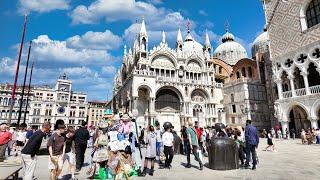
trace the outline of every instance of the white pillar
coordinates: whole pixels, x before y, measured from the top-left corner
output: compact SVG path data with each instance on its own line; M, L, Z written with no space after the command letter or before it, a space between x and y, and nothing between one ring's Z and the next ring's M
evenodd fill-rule
M282 81L283 80L280 79L276 80L276 81L278 93L278 97L279 99L283 99L283 92L282 85Z
M316 117L309 117L311 118L307 118L309 119L311 123L311 127L317 129L318 128L318 124L317 119Z
M307 72L301 72L302 76L303 76L304 82L306 93L306 95L310 95L311 94L308 81L308 76Z
M292 97L296 97L295 89L294 84L294 76L293 75L289 75L288 77L290 81L291 90L292 94Z

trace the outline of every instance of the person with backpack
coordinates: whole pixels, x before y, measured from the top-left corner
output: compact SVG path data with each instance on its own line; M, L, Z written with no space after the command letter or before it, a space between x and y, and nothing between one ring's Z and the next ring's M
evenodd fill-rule
M193 128L193 122L190 121L188 124L189 127L187 128L186 133L187 131L188 140L185 140L185 143L187 155L187 163L186 168L191 168L190 160L191 150L195 157L195 160L199 162L199 169L202 170L203 170L203 164L199 156L199 151L198 153L199 145L199 141L197 132L195 128L194 126Z

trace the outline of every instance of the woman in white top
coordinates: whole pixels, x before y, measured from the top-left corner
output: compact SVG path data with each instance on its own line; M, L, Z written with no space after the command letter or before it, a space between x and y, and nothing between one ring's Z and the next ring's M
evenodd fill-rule
M164 153L166 158L165 161L165 168L171 169L169 168L171 168L171 164L172 162L174 149L173 147L174 139L173 135L171 131L171 128L167 128L165 132L162 136L162 142L164 146Z
M21 153L21 151L25 144L26 140L26 136L27 132L26 132L24 127L20 127L16 135L16 157L20 151Z

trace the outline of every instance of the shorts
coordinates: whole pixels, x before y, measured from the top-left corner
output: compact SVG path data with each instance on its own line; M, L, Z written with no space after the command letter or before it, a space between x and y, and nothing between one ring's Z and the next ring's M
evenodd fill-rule
M267 144L269 145L273 145L273 143L271 139L268 139Z
M152 160L150 161L155 160L156 160L156 157L145 157L146 160Z
M24 146L24 142L20 141L17 140L16 142L16 146Z
M48 164L48 168L51 170L57 169L61 170L63 167L63 159L62 155L57 155L59 156L53 156L51 160L49 156L49 159Z
M71 165L75 165L75 154L71 152L69 152L65 154L63 162L67 160Z

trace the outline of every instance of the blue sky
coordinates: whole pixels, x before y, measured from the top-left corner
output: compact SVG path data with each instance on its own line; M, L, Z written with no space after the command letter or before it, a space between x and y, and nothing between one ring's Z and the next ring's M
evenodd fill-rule
M242 44L250 55L250 46L258 34L262 32L264 24L264 14L260 0L140 0L20 0L0 0L0 83L13 83L17 56L20 39L24 13L28 13L29 17L26 34L26 42L31 40L34 42L31 56L31 60L36 62L33 83L39 85L53 85L59 75L65 72L73 82L73 88L77 91L86 92L90 100L104 100L111 97L113 79L117 69L122 64L123 45L131 47L133 39L140 27L141 18L145 17L146 24L149 35L149 48L157 45L161 39L161 32L165 31L169 46L174 47L178 26L182 31L184 37L188 18L192 24L192 33L195 39L201 43L207 29L213 49L219 45L219 40L225 31L224 25L227 20L230 25L230 31L236 36L236 40ZM26 61L27 43L25 43L19 77L19 84L23 79L23 73Z

